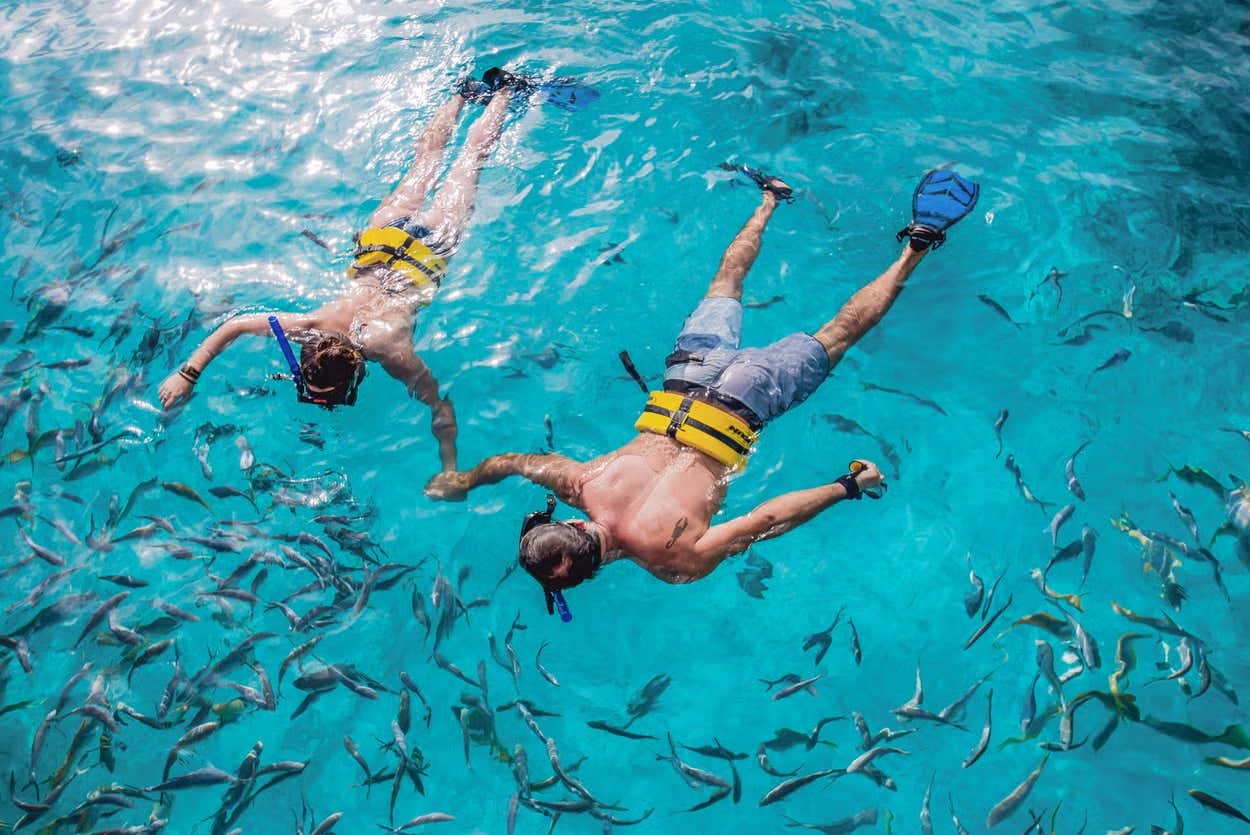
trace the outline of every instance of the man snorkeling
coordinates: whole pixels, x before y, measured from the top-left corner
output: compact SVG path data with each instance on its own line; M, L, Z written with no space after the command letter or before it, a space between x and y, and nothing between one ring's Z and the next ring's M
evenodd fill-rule
M589 520L554 520L554 497L545 511L526 516L519 545L519 563L544 587L549 612L557 605L563 620L571 618L561 592L593 577L603 564L627 557L668 583L686 583L706 576L727 558L762 540L778 537L842 500L881 496L886 484L879 469L868 461L852 461L848 472L829 483L772 498L744 515L716 525L710 523L723 500L731 474L742 466L763 425L812 395L850 347L882 319L923 257L945 241L945 231L973 210L980 187L948 170L929 171L913 195L913 220L896 237L909 240L894 263L850 298L834 317L813 334L797 332L763 348L740 348L743 280L759 252L763 231L779 202L792 200L790 188L781 180L741 166L762 190L761 203L725 251L706 295L687 320L666 363L663 391L653 392L635 426L640 433L620 449L584 463L556 454L506 454L491 456L467 472L440 472L426 486L428 496L460 500L473 488L518 474L553 491L561 500L588 513Z
M456 421L450 398L440 398L439 385L425 363L414 353L413 326L417 311L430 303L470 220L481 170L499 139L512 96L537 92L564 109L576 109L578 92L583 99L598 97L593 90L562 79L544 85L493 67L479 80L465 79L454 96L438 110L416 143L416 160L394 191L372 212L367 229L358 236L346 292L336 300L308 313L251 314L234 317L216 329L158 389L162 405L167 409L188 397L209 363L241 335L276 336L290 366L299 401L324 406L353 405L368 360L374 360L433 411L432 430L438 442L442 469L456 468ZM448 142L464 105L471 100L486 106L469 131L466 145L426 206ZM302 347L297 361L287 341L287 334Z

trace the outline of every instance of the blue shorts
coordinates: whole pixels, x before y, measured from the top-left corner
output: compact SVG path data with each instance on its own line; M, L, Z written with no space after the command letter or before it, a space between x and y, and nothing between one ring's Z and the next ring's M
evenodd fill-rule
M416 222L409 216L402 216L390 222L384 226L397 228L421 242L437 255L445 259L450 257L455 251L455 242L444 241L435 231L420 223Z
M728 298L704 298L687 319L676 341L674 353L666 359L665 384L674 383L673 389L702 388L741 404L752 412L761 426L809 397L827 377L830 369L829 359L824 347L811 335L800 331L762 348L740 348L743 309L739 300Z

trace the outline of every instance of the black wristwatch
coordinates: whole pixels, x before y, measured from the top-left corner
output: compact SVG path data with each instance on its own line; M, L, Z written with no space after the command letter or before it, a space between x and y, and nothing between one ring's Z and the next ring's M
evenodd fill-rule
M856 481L855 474L848 473L835 480L835 483L843 486L846 493L845 499L856 500L862 499L863 494L861 488Z

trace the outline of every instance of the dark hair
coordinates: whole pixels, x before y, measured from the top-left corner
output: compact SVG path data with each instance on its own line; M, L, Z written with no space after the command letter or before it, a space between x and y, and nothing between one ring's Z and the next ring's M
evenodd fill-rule
M320 389L328 389L341 396L347 393L363 367L363 356L344 336L337 334L324 334L314 341L306 343L302 346L300 357L300 369L305 382Z
M601 562L602 556L599 538L590 532L565 523L553 521L535 526L520 539L519 560L522 567L547 589L553 591L571 588L594 576ZM552 572L560 565L565 554L573 560L570 569L563 578L554 577Z

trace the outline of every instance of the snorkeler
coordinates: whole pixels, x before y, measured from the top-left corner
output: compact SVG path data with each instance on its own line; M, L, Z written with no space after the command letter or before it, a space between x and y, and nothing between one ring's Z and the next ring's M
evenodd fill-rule
M428 496L461 500L471 489L518 474L551 490L565 502L587 512L589 520L553 520L554 499L549 499L547 510L527 516L522 528L518 560L546 591L548 611L558 605L563 620L572 618L560 592L591 578L606 563L626 557L666 582L685 583L707 576L726 558L743 551L756 542L780 536L841 500L881 496L886 483L873 463L854 460L845 474L827 484L774 497L744 515L716 525L710 523L723 501L730 475L744 464L762 426L813 394L850 347L883 318L926 253L945 242L945 232L974 208L980 187L948 170L929 171L913 194L913 221L896 236L910 239L894 263L850 298L833 318L812 335L800 331L762 348L740 348L743 280L759 252L764 228L780 201L792 201L791 189L781 180L741 166L763 190L761 203L727 248L704 299L688 318L667 359L663 391L652 392L635 426L640 434L616 451L584 463L556 454L504 454L489 457L467 472L440 472L426 486Z
M236 316L217 328L159 388L160 403L168 409L188 397L209 363L241 334L275 335L291 368L299 401L327 407L354 404L367 359L379 362L387 373L404 384L409 394L432 408L432 424L443 470L456 469L456 421L450 398L440 398L439 385L425 363L414 354L413 327L417 312L431 301L470 220L481 170L500 136L512 95L540 92L563 109L576 109L575 94L598 97L593 89L568 84L558 90L493 67L480 80L466 79L452 98L439 109L416 142L416 160L397 187L371 214L367 229L357 236L353 262L348 270L349 286L341 297L308 313L251 314ZM426 207L426 201L461 111L468 100L486 104L483 112L469 130L466 144ZM297 362L285 336L302 345Z

